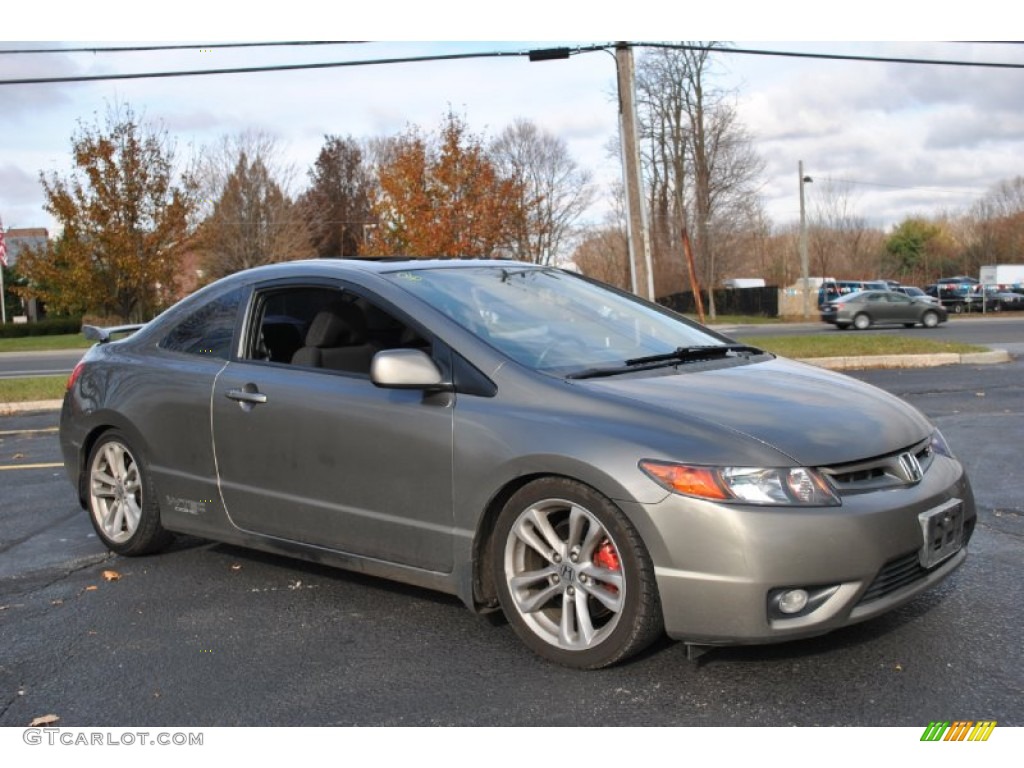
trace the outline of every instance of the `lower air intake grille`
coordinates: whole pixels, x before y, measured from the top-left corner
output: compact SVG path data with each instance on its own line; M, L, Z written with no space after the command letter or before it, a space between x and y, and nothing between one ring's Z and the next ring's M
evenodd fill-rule
M920 564L918 552L915 551L887 563L881 570L860 600L858 604L864 604L881 598L924 577L927 572Z

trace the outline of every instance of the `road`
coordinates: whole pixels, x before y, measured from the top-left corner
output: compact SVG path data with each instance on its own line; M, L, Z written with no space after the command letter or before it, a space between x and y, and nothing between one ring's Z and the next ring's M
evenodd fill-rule
M7 378L69 374L86 350L68 350L0 353L0 378Z
M957 342L993 346L1006 349L1019 349L1024 346L1024 316L1020 313L1002 314L998 317L954 317L948 322L933 329L915 328L907 329L901 326L873 327L867 331L861 332L850 330L842 331L822 322L731 326L724 329L727 334L740 334L746 337L792 335L870 334L899 335L945 342Z
M933 719L996 719L1000 726L1024 726L1024 669L1020 631L1024 618L1018 587L1024 558L1024 499L1019 490L1019 455L1024 426L1024 363L856 373L914 403L938 424L970 470L979 506L979 522L966 565L935 590L891 614L820 638L774 646L719 649L695 664L687 661L683 646L665 641L632 662L601 672L576 672L538 660L516 640L509 625L475 617L453 598L374 579L195 539L180 539L170 553L131 560L107 554L95 539L60 467L53 412L0 418L0 726L24 726L37 715L58 714L61 726L168 725L187 727L222 725L442 725L911 726L923 729Z

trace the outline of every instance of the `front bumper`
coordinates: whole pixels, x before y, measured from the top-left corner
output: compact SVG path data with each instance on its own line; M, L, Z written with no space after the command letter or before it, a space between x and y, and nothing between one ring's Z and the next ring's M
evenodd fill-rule
M841 507L799 509L716 504L673 495L654 505L624 505L651 551L667 634L674 639L703 644L745 644L768 643L817 635L885 613L939 582L964 562L976 515L973 494L959 462L938 457L918 485L844 497ZM928 569L918 559L925 542L919 515L946 505L962 512L963 531L961 549ZM770 607L771 597L780 590L796 588L828 595L795 616L781 616Z

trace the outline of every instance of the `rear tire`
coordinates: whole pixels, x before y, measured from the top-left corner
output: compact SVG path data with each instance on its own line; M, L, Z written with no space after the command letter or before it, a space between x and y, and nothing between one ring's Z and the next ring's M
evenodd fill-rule
M663 621L652 561L636 529L614 503L586 485L564 478L544 478L524 486L509 499L498 519L491 543L494 580L505 616L523 642L537 654L553 662L580 669L596 669L619 662L647 647L663 633Z
M91 521L98 536L110 550L122 555L135 556L156 552L166 546L173 537L161 526L156 494L152 488L148 475L148 470L137 451L130 446L125 436L120 431L112 430L105 433L93 446L87 464L87 501Z
M853 325L856 330L866 330L871 326L872 322L870 317L864 313L860 313L855 316L853 320Z

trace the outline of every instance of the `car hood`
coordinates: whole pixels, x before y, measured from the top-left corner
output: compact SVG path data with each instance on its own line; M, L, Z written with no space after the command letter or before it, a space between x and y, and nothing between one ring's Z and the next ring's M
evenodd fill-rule
M926 438L933 428L925 417L910 405L889 393L849 377L782 358L770 361L706 370L688 370L685 364L669 375L628 375L580 382L593 392L652 409L665 419L665 428L686 430L687 423L702 429L711 424L770 446L802 465L821 466L850 462L895 452Z

